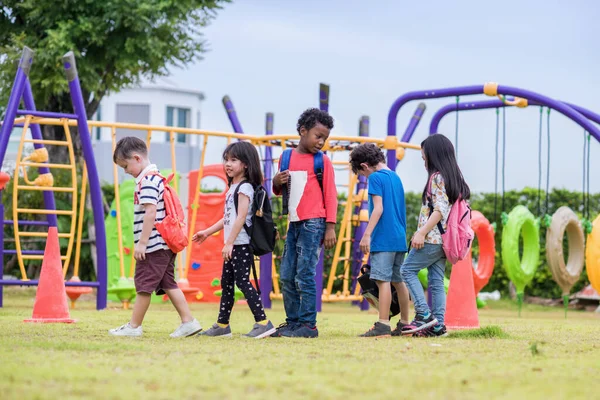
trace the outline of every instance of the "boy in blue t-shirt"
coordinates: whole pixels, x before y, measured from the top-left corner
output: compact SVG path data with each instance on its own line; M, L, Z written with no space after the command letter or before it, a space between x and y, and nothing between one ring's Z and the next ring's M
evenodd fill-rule
M403 184L397 174L386 166L383 153L377 146L371 143L360 145L351 152L350 157L351 168L354 173L367 177L368 181L369 207L369 222L359 246L365 254L370 253L371 277L377 284L379 291L379 319L370 330L360 336L371 337L400 336L403 327L409 324L409 296L407 288L402 281L400 270L407 250L406 231L406 213ZM401 317L395 329L391 331L389 314L392 296L390 283L396 288L401 312Z

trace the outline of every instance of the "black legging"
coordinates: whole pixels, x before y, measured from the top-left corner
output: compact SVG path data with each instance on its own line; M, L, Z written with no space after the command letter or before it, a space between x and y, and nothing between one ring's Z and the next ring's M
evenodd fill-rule
M254 261L254 257L248 245L233 245L232 259L224 262L221 281L222 294L220 304L219 316L217 322L223 324L229 324L230 315L234 305L234 284L242 291L253 314L256 322L263 321L266 317L262 303L256 290L250 282L250 269Z

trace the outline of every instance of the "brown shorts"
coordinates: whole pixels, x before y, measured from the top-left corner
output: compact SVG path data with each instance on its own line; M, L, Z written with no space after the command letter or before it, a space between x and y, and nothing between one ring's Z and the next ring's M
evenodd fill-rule
M174 273L176 254L169 250L163 250L165 249L145 254L145 260L141 260L136 262L134 281L137 293L145 293L150 294L155 291L157 295L165 294L164 290L177 289L179 285L175 282Z

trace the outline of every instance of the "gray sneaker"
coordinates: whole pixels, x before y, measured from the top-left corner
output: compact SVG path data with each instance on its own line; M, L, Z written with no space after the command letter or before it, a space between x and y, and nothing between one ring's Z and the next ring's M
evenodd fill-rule
M391 335L391 327L380 322L376 322L371 329L364 333L358 336L362 337L390 337Z
M276 332L276 329L270 321L265 325L255 323L252 330L248 333L243 336L256 339L261 339L269 336Z
M229 325L227 327L223 328L219 326L219 325L215 323L212 327L205 331L203 331L199 334L200 336L219 337L232 337L231 329Z

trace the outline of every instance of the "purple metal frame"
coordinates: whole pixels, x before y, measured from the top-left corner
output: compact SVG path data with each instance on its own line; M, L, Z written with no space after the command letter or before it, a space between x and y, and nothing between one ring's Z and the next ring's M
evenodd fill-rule
M222 99L222 102L226 110L229 119L232 125L232 127L235 133L243 133L243 130L238 118L235 108L229 96L225 95Z
M322 310L323 277L324 267L324 260L325 250L323 247L320 253L319 260L316 267L316 273L315 277L316 285L316 308L317 312L321 312ZM328 112L329 108L329 97L330 89L329 85L320 82L319 89L319 109L322 111Z
M270 295L273 289L272 276L272 253L268 253L260 257L260 280L261 298L264 308L270 309L272 306ZM265 146L264 173L264 186L270 199L272 196L272 150L271 146ZM265 133L268 137L273 134L274 113L266 113L266 126Z
M468 102L458 103L458 109L456 103L449 104L439 109L433 116L430 124L429 133L433 134L438 132L439 124L445 115L455 111L466 111L488 109L494 108L513 107L498 99L499 100L492 100L472 102ZM565 102L563 103L569 106L587 118L596 123L600 124L600 115L593 112L587 109L570 103ZM541 106L543 105L535 101L528 101L528 106ZM513 101L514 97L507 97L507 101Z
M353 294L356 288L357 282L357 277L359 276L362 265L362 260L364 255L360 248L359 244L362 239L368 223L369 222L360 221L354 232L354 240L352 252L353 256L352 272L351 293ZM359 136L365 137L369 136L369 126L370 121L368 116L362 116L359 121ZM367 190L367 178L359 174L356 190L356 194L359 194L362 189ZM361 201L360 205L355 207L354 214L360 215L360 210L368 209L368 201ZM364 299L360 303L354 300L352 304L359 305L361 310L365 311L369 309L369 303Z
M28 75L33 59L34 52L25 46L19 65L6 110L5 119L0 130L0 161L4 160L15 117L28 114L41 117L68 118L77 119L84 157L88 168L90 192L92 202L96 233L97 263L97 282L66 282L66 286L76 286L97 287L97 310L106 308L107 292L107 265L106 240L103 209L99 178L95 162L83 99L77 75L74 54L70 52L63 56L63 60L71 94L72 101L75 114L40 112L36 110L30 85L28 79ZM0 278L3 273L3 254L15 254L16 250L4 250L3 243L3 226L9 224L15 224L10 220L4 220L4 206L0 202ZM4 285L32 286L37 285L39 281L33 280L25 281L0 279L0 308L2 304L2 290ZM46 221L16 221L22 225L49 226L57 226L57 217L53 214L49 214ZM53 192L43 192L46 209L55 209L55 204ZM41 129L38 124L31 124L31 130L33 139L42 139ZM22 252L26 254L43 254L43 251L30 250ZM17 110L22 96L26 110ZM49 172L48 167L39 167L40 174ZM42 148L43 144L34 144L35 149Z
M497 94L521 97L536 102L540 105L552 108L574 121L586 130L600 142L600 130L594 125L583 115L570 106L561 102L535 92L508 86L498 85L497 90ZM388 136L396 136L397 132L396 121L400 108L409 101L423 99L450 97L483 94L484 85L469 86L409 92L396 99L392 105L388 114ZM393 164L394 169L397 163L394 156L389 154L394 150L388 150L388 165ZM401 141L408 142L412 134L401 137Z

